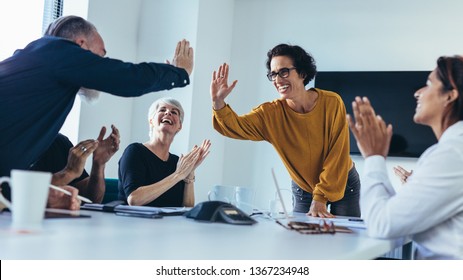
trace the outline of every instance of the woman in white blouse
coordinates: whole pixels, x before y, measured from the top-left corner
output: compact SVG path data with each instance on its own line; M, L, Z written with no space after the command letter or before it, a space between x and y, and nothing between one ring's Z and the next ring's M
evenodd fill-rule
M366 97L357 97L352 104L355 120L348 115L349 125L357 141L358 146L365 160L360 202L362 215L366 222L369 235L382 238L390 238L410 235L416 246L415 259L463 259L463 92L463 56L441 57L437 60L437 66L430 74L425 86L417 91L414 95L417 101L417 105L414 119L415 123L426 125L432 129L439 142L426 150L419 159L412 173L402 172L404 184L398 193L394 190L387 175L386 158L392 134L392 126L387 124L377 115Z

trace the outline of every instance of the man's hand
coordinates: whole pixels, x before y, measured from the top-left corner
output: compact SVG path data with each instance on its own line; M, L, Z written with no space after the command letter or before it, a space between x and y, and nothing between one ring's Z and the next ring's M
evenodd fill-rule
M98 145L98 140L85 140L79 143L75 146L70 149L68 157L68 161L66 167L61 171L53 175L52 183L56 185L66 184L79 177L83 172L87 158L91 154L97 149Z
M105 165L114 154L118 151L120 142L120 135L118 129L113 125L111 125L112 131L110 135L105 139L103 138L106 132L106 127L102 127L99 135L97 139L98 140L98 144L97 148L93 151L93 162L100 165Z
M70 186L59 186L62 188L71 192L72 196L67 195L62 192L55 190L50 188L49 193L47 205L48 208L53 208L73 210L79 210L80 208L81 201L77 198L78 192L79 191L75 188Z
M173 65L180 68L184 68L187 72L190 77L191 74L193 69L194 59L193 53L193 49L190 45L189 41L188 41L184 39L182 41L178 42L172 63L172 65ZM169 60L167 63L170 64Z

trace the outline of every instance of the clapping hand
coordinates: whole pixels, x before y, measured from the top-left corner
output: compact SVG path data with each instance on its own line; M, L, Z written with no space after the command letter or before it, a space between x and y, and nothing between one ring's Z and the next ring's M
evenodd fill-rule
M71 181L76 178L80 176L83 172L85 165L85 163L89 155L90 155L97 149L98 145L98 141L90 139L91 140L86 140L82 141L75 146L71 148L69 152L67 164L63 171L71 177ZM58 182L53 182L56 184Z
M210 152L209 149L211 145L211 144L210 140L203 140L203 142L200 148L199 149L199 156L197 160L196 161L193 171L200 165Z
M403 184L405 184L407 181L408 177L412 175L413 171L414 170L408 171L400 166L396 166L394 167L393 168L394 172L396 176L398 176L402 183Z
M388 152L390 143L392 136L392 125L387 125L381 117L375 114L375 112L369 101L366 97L361 98L357 96L352 104L353 111L355 119L355 123L351 116L347 115L349 126L357 142L358 147L364 158L374 155L379 155L386 157Z
M182 155L177 163L177 167L176 172L182 180L188 177L192 177L194 176L189 174L194 174L195 169L200 165L210 152L209 149L211 144L210 140L204 140L200 147L196 146L186 155Z
M93 155L93 162L102 165L106 164L113 155L118 151L120 142L120 135L118 129L113 125L111 125L112 131L108 137L104 139L103 138L106 132L106 127L102 127L99 135L97 139L98 141L98 147L94 150Z

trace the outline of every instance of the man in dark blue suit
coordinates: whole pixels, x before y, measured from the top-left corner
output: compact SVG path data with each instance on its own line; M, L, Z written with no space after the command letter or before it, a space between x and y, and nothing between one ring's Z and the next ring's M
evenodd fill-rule
M75 16L67 16L58 19L50 25L43 37L32 42L23 49L16 51L14 55L0 63L0 176L9 176L11 169L28 169L51 144L57 135L73 105L77 93L82 89L92 89L124 97L133 97L156 91L167 90L188 85L193 66L193 51L187 40L178 42L172 63L129 63L114 59L104 57L106 53L104 42L94 25L82 18ZM9 197L9 188L3 186L4 193Z

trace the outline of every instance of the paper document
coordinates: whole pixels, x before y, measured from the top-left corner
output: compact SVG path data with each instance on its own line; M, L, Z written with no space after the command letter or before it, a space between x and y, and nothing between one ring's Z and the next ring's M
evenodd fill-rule
M342 226L346 227L355 228L365 229L366 227L365 223L363 219L352 217L347 217L339 216L335 218L322 218L306 216L307 217L295 219L301 221L314 223L318 223L324 220L332 221L333 222L335 226Z

